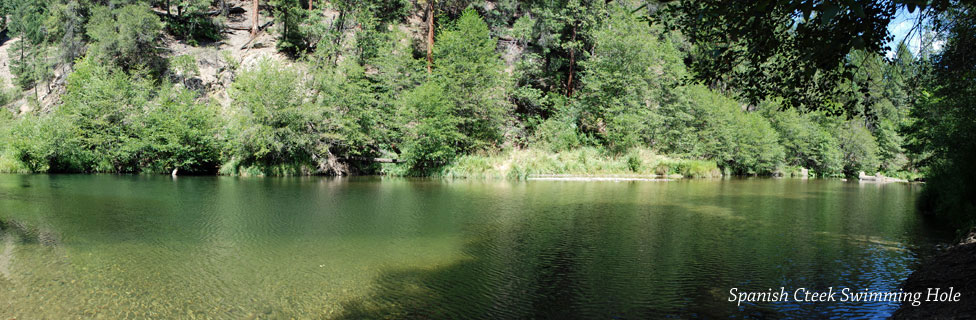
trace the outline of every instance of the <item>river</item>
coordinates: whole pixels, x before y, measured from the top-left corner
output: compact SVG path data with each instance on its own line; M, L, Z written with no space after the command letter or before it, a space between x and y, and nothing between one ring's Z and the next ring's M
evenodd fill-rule
M922 258L944 238L925 224L913 208L920 186L903 184L863 184L833 180L749 179L653 181L456 181L371 177L343 178L308 177L278 178L188 177L93 175L0 175L0 318L353 318L653 318L669 315L681 317L758 317L889 316L898 306L898 302L818 303L792 301L744 303L729 302L731 288L744 291L845 288L854 290L895 291Z

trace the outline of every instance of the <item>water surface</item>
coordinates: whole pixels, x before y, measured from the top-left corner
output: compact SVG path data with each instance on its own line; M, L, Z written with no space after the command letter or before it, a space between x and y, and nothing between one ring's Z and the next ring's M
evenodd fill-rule
M897 309L897 303L762 303L739 306L728 302L730 287L741 290L845 288L896 291L920 258L930 253L937 239L913 210L919 186L862 184L830 180L748 179L661 182L455 181L372 178L256 178L77 175L0 175L0 318L615 318L752 316L756 317L885 316Z

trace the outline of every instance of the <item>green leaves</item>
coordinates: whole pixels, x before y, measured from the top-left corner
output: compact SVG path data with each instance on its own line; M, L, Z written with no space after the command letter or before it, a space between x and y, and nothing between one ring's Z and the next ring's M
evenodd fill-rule
M7 146L27 169L33 172L60 172L167 173L177 168L186 173L215 173L220 157L217 130L221 125L215 109L210 106L196 103L194 93L171 86L155 88L152 81L139 76L131 76L111 66L100 65L90 58L79 61L69 78L64 103L56 112L39 116L27 114L15 122Z
M405 122L404 151L402 157L406 164L417 174L428 174L433 170L453 160L469 138L459 128L463 120L456 116L455 108L446 96L445 89L437 82L432 81L421 85L405 95L403 113Z
M317 134L314 122L318 119L313 109L306 107L307 103L300 77L297 71L272 60L265 59L260 61L254 66L238 75L233 84L230 93L236 107L236 120L231 128L232 144L231 154L243 165L257 165L269 168L283 164L306 165L311 164Z
M214 105L197 103L193 92L173 86L166 86L159 91L157 97L145 107L143 113L138 116L137 128L143 156L141 163L142 171L166 173L178 168L181 173L199 174L215 173L219 165L221 143L217 135L223 124Z
M601 139L613 152L622 152L630 148L649 144L652 140L651 130L659 125L660 117L655 110L661 106L664 92L674 87L684 72L680 54L668 40L663 38L660 30L651 27L623 8L614 8L610 18L594 30L593 38L594 48L589 58L581 63L584 70L580 78L582 85L579 95L578 106L582 110L581 121L585 131Z
M663 13L667 23L680 30L692 40L696 48L689 66L698 80L707 84L722 83L739 91L752 103L758 103L767 98L783 98L786 106L810 110L821 109L837 113L854 113L849 110L835 110L829 107L837 81L852 76L842 69L847 54L855 49L876 53L883 53L888 36L887 25L895 14L896 4L882 1L862 0L813 2L809 1L752 1L708 0L704 1L689 1L666 7Z
M161 46L159 42L162 34L163 23L147 6L138 4L131 4L113 9L101 6L93 8L92 17L86 27L88 35L92 40L88 53L100 62L108 62L126 71L143 67L156 71L162 71L163 62L159 57Z

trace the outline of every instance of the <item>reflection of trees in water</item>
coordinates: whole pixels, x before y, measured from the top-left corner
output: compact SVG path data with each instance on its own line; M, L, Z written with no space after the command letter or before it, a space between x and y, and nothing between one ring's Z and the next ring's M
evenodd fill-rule
M732 314L754 317L848 315L868 315L893 311L893 304L806 304L784 303L751 305L741 310L727 300L730 287L758 291L784 286L790 288L806 287L821 291L831 286L895 290L913 258L911 251L893 250L894 244L877 239L901 237L893 231L917 228L898 214L855 212L823 212L823 198L808 196L803 204L767 194L751 194L703 200L702 204L651 204L615 202L526 207L521 217L501 216L469 231L465 251L470 258L444 267L390 270L376 280L372 296L346 303L341 318L644 318L668 315L717 317ZM850 237L828 237L823 234L874 234L867 243ZM872 196L865 198L874 203L889 198ZM855 232L848 229L850 225L865 226ZM695 210L720 208L724 210Z
M106 268L105 274L146 287L163 299L182 296L205 297L195 308L204 310L219 299L239 312L268 310L275 316L308 316L354 295L328 295L319 291L355 289L372 280L370 296L343 304L342 318L589 318L716 317L732 314L761 317L826 315L830 305L758 305L739 310L727 300L729 287L756 290L782 286L823 288L847 284L882 289L907 272L905 251L888 249L924 236L914 216L901 211L911 207L911 195L899 188L872 188L825 186L823 182L785 183L770 181L729 183L683 182L671 184L444 184L434 181L338 182L334 180L280 179L180 178L178 182L153 183L152 178L70 176L50 178L32 177L33 189L17 195L26 201L0 198L0 214L50 222L73 246L79 242L99 244L95 262L118 263L157 272L172 280L169 287L158 285L157 279L125 278ZM334 272L301 267L333 259L353 260L315 247L338 246L333 237L363 255L387 256L399 250L400 256L343 264ZM375 261L398 261L393 270L374 270L353 282L322 289L323 284L352 278L358 267L380 265ZM71 186L67 193L40 186L49 181ZM463 259L456 260L457 232L463 233ZM214 288L207 279L220 279L225 288ZM144 249L138 260L123 256ZM418 267L404 267L409 256Z

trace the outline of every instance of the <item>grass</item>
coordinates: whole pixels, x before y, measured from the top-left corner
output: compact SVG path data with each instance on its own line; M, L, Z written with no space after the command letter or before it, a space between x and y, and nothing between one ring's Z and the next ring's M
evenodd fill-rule
M479 178L520 180L539 175L609 176L656 176L705 178L722 176L715 162L709 161L673 158L655 154L647 149L634 149L622 155L614 155L608 154L599 149L584 147L569 151L551 152L535 149L522 149L493 154L462 156L433 175L448 178Z

